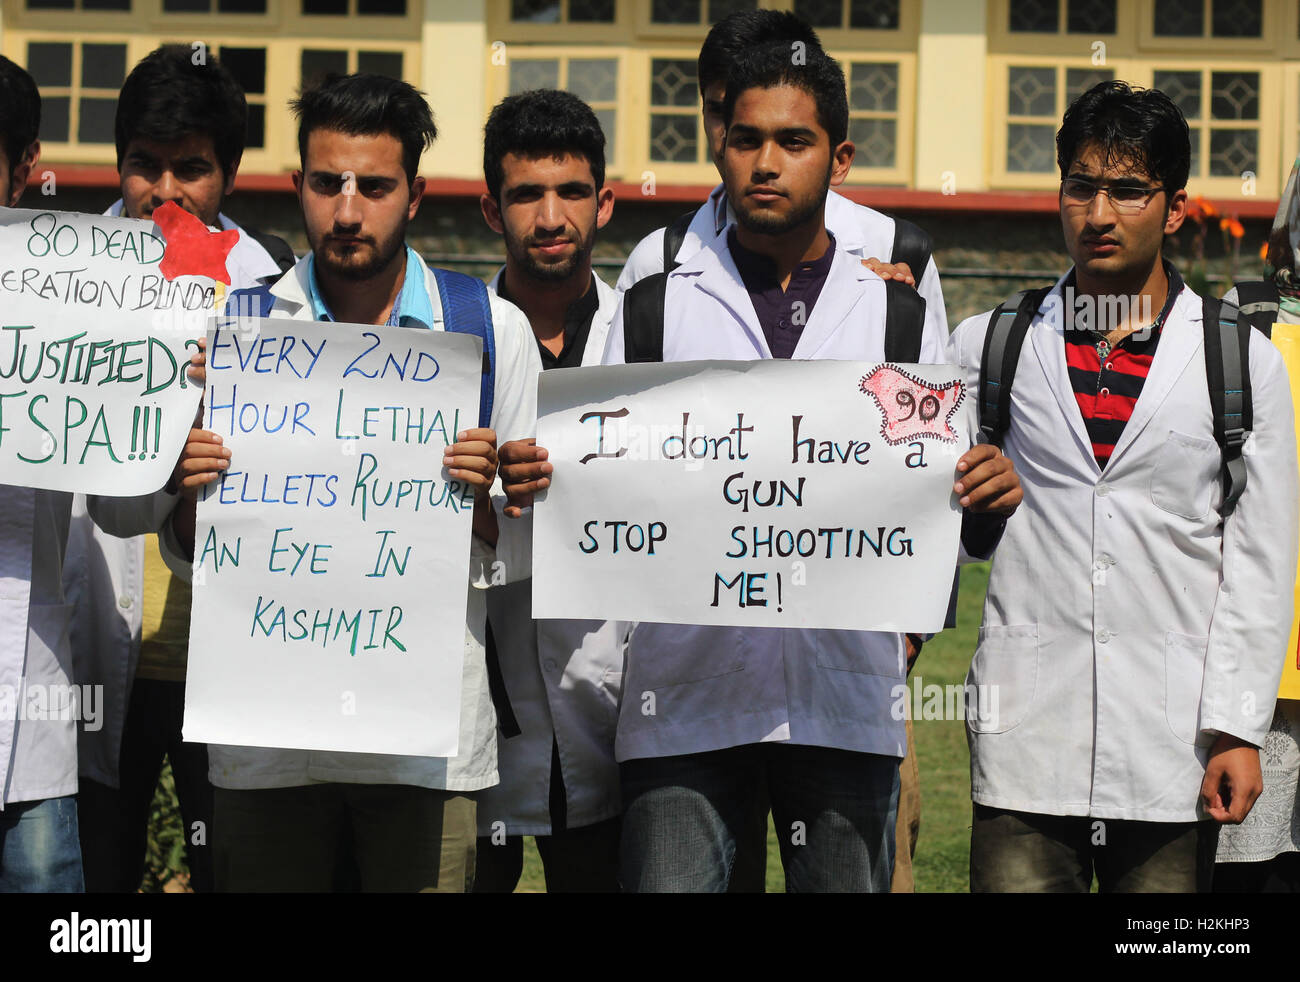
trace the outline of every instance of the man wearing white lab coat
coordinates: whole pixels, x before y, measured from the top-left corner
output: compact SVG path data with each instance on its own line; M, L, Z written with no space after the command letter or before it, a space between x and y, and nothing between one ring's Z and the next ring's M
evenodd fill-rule
M362 890L463 892L472 886L475 845L475 793L498 782L496 724L484 658L487 585L497 569L507 577L528 567L526 527L498 521L485 496L495 470L494 434L522 440L536 429L535 382L540 366L534 340L523 315L508 302L489 297L496 352L492 430L472 429L444 452L449 475L474 483L476 493L457 756L446 758L209 746L210 776L215 787L214 854L218 890L328 890L336 883L334 863L340 851L356 855ZM433 274L404 240L405 227L417 212L425 182L415 174L420 152L437 133L424 98L406 83L363 74L329 79L295 103L302 135L303 170L293 175L313 252L270 289L272 317L445 329L443 304ZM214 433L194 429L181 466L182 486L190 490L215 480L233 458Z
M1177 230L1185 215L1189 144L1186 122L1164 94L1107 81L1086 93L1067 111L1058 141L1062 224L1074 267L1040 306L1019 355L1004 446L1024 482L1025 504L998 547L969 683L997 688L997 713L968 721L974 810L971 861L973 891L1089 891L1095 873L1103 892L1206 890L1219 822L1243 820L1261 787L1257 747L1267 732L1290 624L1297 534L1297 466L1289 386L1280 356L1261 334L1250 338L1248 375L1253 393L1254 429L1243 450L1248 483L1233 512L1223 519L1222 456L1214 434L1203 341L1202 302L1161 258L1163 236ZM976 386L989 315L967 319L953 334L948 351ZM1062 297L1067 289L1092 302L1107 297L1133 301L1104 323L1086 323Z
M522 836L535 835L549 892L616 892L621 799L613 741L628 624L595 620L532 620L531 578L489 590L488 615L501 676L499 766L502 781L479 796L476 892L513 892L523 869ZM536 90L508 97L493 110L485 127L484 168L488 191L480 200L487 225L503 236L508 259L488 288L516 305L528 316L544 370L599 364L619 295L591 271L591 252L598 231L613 217L614 193L605 184L604 136L593 111L573 94L555 90ZM531 457L532 441L500 447L501 459Z
M752 831L752 804L768 794L781 839L788 889L804 891L886 891L890 885L899 760L905 751L905 724L890 713L891 691L904 676L904 638L893 633L638 624L631 635L616 747L622 770L625 810L621 868L624 889L635 891L725 891L733 858L750 845L736 842ZM832 59L810 52L806 65L791 66L787 45L775 44L739 62L727 80L724 178L739 222L669 275L666 283L663 360L784 358L883 359L886 291L884 282L854 256L836 248L824 222L826 188L844 179L852 159L842 74ZM964 455L955 489L964 508L993 514L992 531L981 529L980 556L991 549L1003 519L1019 502L1018 484L1007 460L987 445ZM623 307L611 326L605 364L624 361ZM943 335L925 330L919 360L941 362ZM802 328L779 308L800 301L808 315ZM655 693L655 713L642 713L646 693ZM934 584L946 596L952 583Z

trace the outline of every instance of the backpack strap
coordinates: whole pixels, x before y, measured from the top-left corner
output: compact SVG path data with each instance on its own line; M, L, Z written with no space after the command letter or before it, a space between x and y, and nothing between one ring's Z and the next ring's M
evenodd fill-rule
M494 331L489 298L486 285L476 277L430 266L442 303L445 329L452 332L470 334L479 337L483 343L483 364L478 427L490 429L494 401L496 356Z
M679 216L664 230L663 249L663 272L670 272L681 264L676 261L676 256L682 245L690 225L695 216L696 211L690 211Z
M1249 373L1250 324L1233 304L1205 297L1203 301L1203 325L1206 373L1213 418L1214 433L1222 454L1223 501L1219 511L1225 520L1233 511L1246 486L1247 476L1242 450L1246 435L1253 428L1253 405Z
M666 285L669 273L663 272L644 277L626 291L623 297L624 360L627 364L663 361L664 328Z
M918 286L924 275L932 254L932 241L929 235L917 225L902 219L895 219L894 238L890 261L894 263L906 262L911 270Z
M1237 304L1240 316L1267 337L1271 337L1271 331L1278 318L1280 307L1280 295L1275 284L1266 280L1257 280L1237 283L1233 285L1237 292Z
M980 429L989 441L1000 447L1010 424L1011 389L1024 339L1039 308L1052 288L1047 287L1017 293L992 311L986 331L980 369L979 390Z
M914 288L896 280L886 280L886 324L884 344L884 359L890 362L915 363L920 359L926 307L926 301Z

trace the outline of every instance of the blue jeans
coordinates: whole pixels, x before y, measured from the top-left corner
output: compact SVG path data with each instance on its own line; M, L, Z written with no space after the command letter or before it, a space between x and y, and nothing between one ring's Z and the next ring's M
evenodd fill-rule
M0 814L0 892L80 893L84 888L75 795L56 798L10 804Z
M836 749L775 743L765 743L681 756L632 760L620 764L625 809L619 873L625 892L726 892L739 844L750 850L762 847L751 839L760 832L752 818L765 793L770 801L789 892L889 892L895 847L894 834L899 792L899 759Z

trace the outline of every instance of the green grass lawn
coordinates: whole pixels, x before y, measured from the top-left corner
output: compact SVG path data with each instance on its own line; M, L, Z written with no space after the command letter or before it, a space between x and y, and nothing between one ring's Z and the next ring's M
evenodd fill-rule
M968 863L971 810L969 792L969 758L963 721L914 719L922 791L921 827L914 867L917 892L965 892L968 888ZM958 610L958 626L927 643L915 667L910 683L947 685L962 683L974 649L988 576L987 564L964 567ZM143 888L147 892L159 891L167 881L186 873L181 844L180 820L168 768L164 772L155 800L149 839L149 860ZM541 862L531 837L526 840L520 892L545 891ZM775 831L769 822L767 892L784 892L784 880Z

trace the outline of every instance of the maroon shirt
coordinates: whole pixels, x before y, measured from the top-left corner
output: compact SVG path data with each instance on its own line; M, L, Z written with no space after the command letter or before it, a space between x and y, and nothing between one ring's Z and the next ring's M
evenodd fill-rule
M782 290L774 261L767 256L752 252L739 243L734 226L728 233L728 247L752 302L773 357L785 359L791 358L828 276L834 256L835 238L828 232L830 243L823 255L814 261L800 264L793 270L787 288Z

